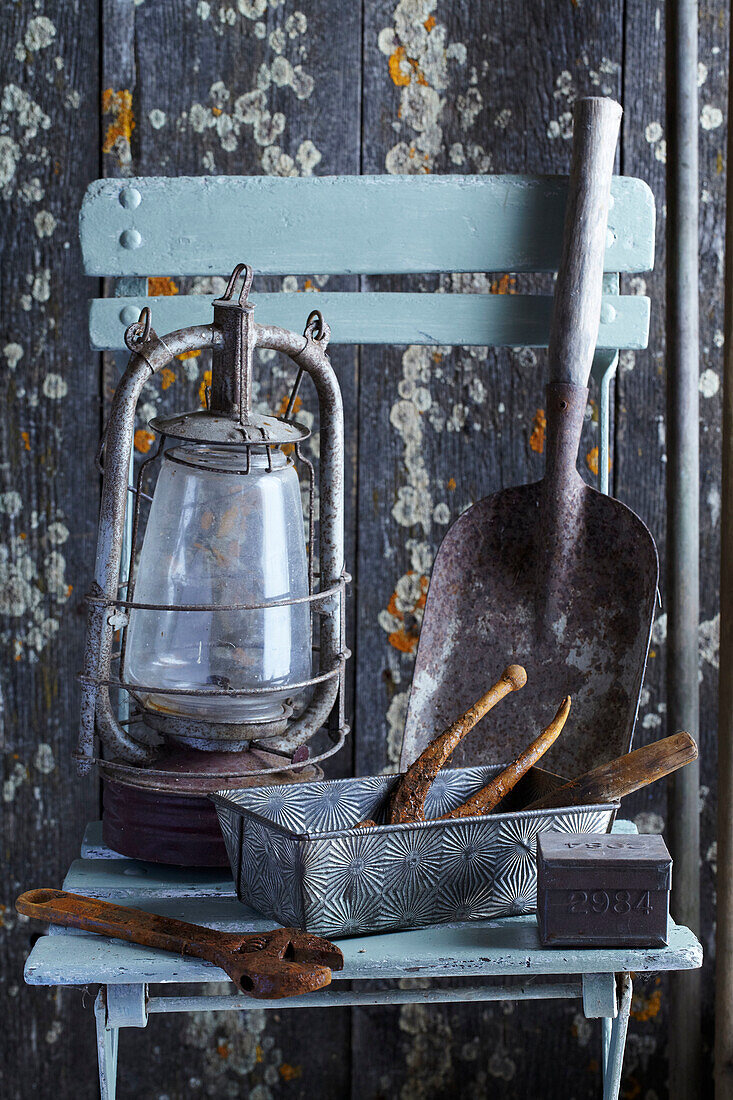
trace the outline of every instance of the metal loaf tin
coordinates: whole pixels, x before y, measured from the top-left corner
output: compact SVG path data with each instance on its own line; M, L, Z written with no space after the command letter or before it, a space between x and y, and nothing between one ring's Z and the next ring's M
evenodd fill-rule
M571 833L605 833L610 829L618 804L495 814L489 816L354 829L361 819L383 820L390 791L398 776L379 776L218 792L210 796L215 804L240 901L282 924L333 938L416 928L439 923L503 917L531 912L536 904L536 836L543 829ZM425 816L432 819L461 804L501 769L502 765L442 770L430 788ZM511 805L525 803L561 782L558 777L534 768L517 787Z

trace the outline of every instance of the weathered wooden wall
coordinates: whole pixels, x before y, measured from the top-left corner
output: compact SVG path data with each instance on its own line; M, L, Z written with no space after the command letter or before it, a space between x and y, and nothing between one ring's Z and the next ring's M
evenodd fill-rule
M476 0L365 0L363 5L314 0L17 0L0 14L0 188L2 241L0 362L6 378L7 410L0 431L0 623L3 753L3 976L5 992L0 1089L5 1097L92 1097L96 1093L90 997L22 987L22 965L30 934L12 914L12 899L24 887L59 882L99 801L96 785L75 780L69 759L75 728L85 585L88 579L98 496L92 455L115 369L87 351L85 302L98 288L82 276L75 220L84 187L95 176L137 174L566 171L569 112L575 95L599 91L620 97L625 108L619 170L648 180L658 200L659 236L656 271L624 288L652 295L653 323L650 351L624 357L615 392L613 492L640 512L664 546L664 7L644 0L516 0L502 5ZM399 348L335 353L352 431L349 564L356 579L350 613L358 634L353 667L355 734L350 748L332 762L331 774L395 768L423 595L433 553L448 523L471 501L499 487L539 476L542 466L534 415L542 402L543 358L532 352ZM573 1007L518 1006L403 1008L160 1018L122 1038L122 1097L403 1097L589 1097L597 1095L598 1036ZM715 679L717 656L721 296L727 13L724 5L703 0L701 31L702 574L701 675L703 940L710 962L714 905ZM666 1095L666 986L653 980L636 991L623 1094L650 1099ZM640 744L666 733L663 679L665 632L661 611L636 739ZM184 361L148 401L181 404L201 386L204 359ZM629 800L627 809L642 829L657 831L665 825L665 789L660 785ZM512 284L480 276L413 281L424 289L511 292ZM319 290L316 240L312 280L289 280L292 290ZM705 1042L712 1043L712 982L706 981ZM584 452L592 468L598 427L589 421ZM162 272L157 292L183 290Z

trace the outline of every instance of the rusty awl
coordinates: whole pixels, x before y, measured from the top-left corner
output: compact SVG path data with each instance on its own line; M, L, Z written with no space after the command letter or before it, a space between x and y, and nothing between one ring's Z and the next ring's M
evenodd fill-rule
M330 985L332 971L343 969L342 952L328 940L291 928L276 928L270 931L246 934L226 933L112 903L53 889L37 889L22 894L16 901L16 910L25 916L187 956L193 956L213 963L226 972L241 992L258 999L276 999L309 993Z
M521 666L514 664L505 668L499 680L475 703L427 746L400 780L391 798L388 823L393 824L424 820L424 802L431 784L460 742L473 728L485 714L507 695L522 688L527 682L526 670Z

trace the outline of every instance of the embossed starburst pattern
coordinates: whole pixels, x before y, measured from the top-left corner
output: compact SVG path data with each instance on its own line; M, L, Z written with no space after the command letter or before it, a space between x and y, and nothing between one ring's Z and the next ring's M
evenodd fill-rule
M302 832L306 827L303 809L303 800L298 785L284 785L254 788L247 792L246 806L255 813L267 818L295 832Z
M462 822L460 828L447 829L444 834L441 858L445 878L475 885L489 883L493 877L498 848L498 830L495 823L488 819L481 822Z
M389 841L383 848L384 881L387 888L408 890L418 883L426 890L430 885L436 886L441 874L441 862L440 851L435 839L433 830L424 829L406 831L392 834Z
M306 828L313 831L326 832L353 827L359 820L359 801L350 783L342 781L307 784L303 789L303 811Z

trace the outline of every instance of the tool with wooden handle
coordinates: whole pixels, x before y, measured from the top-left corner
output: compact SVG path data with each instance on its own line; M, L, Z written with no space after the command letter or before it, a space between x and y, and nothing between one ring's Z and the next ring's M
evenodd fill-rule
M294 929L278 928L262 933L239 934L222 932L103 901L53 889L37 889L22 894L16 901L16 910L25 916L187 956L194 956L213 963L226 972L241 992L258 999L276 999L312 992L330 985L332 970L343 969L342 952L328 940Z
M397 824L424 820L424 804L429 789L436 776L460 742L482 717L507 695L522 688L527 682L526 670L521 665L510 665L505 669L500 678L485 694L428 745L399 781L391 797L388 824Z
M600 766L565 784L527 806L525 810L536 810L613 802L674 772L697 758L698 750L694 739L686 732L679 732L629 753Z
M458 747L452 763L463 767L518 757L526 745L527 729L542 729L547 700L561 690L573 697L573 725L547 752L547 768L561 775L575 776L630 749L650 639L658 577L657 551L648 529L628 507L586 485L576 467L588 400L588 383L601 317L604 266L613 271L613 207L608 217L611 177L622 108L609 99L591 98L575 103L573 153L566 208L565 233L555 292L548 354L549 382L541 412L546 418L544 479L532 484L504 489L476 502L455 521L443 540L433 566L419 641L400 764L405 772L437 730L478 696L496 654L520 658L531 675L526 690L503 705L500 736L487 724Z
M562 731L570 711L571 701L569 696L564 699L552 721L541 733L520 755L516 760L496 776L478 792L460 806L441 816L441 820L452 819L490 813L516 785L523 776L536 764L555 741Z

